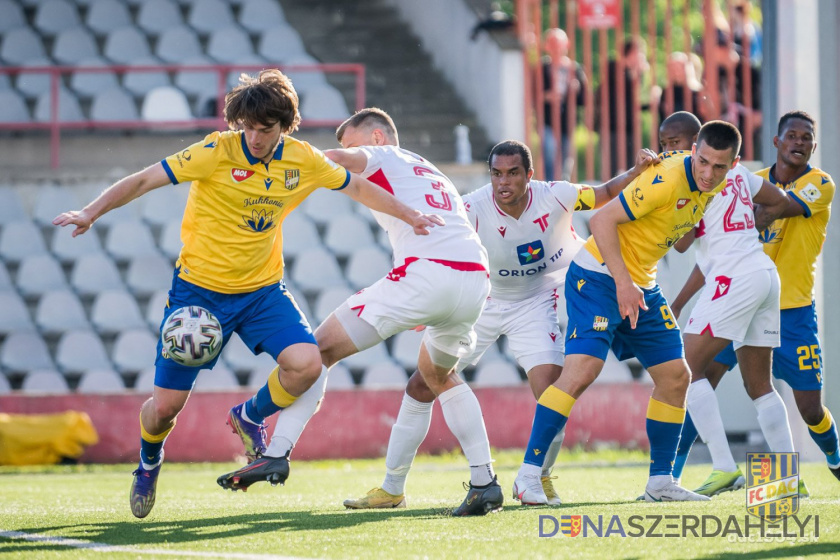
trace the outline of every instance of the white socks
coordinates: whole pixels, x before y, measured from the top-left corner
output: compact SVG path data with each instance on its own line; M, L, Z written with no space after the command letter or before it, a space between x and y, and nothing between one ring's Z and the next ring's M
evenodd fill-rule
M386 476L382 486L383 490L393 495L401 495L405 493L406 479L419 446L426 437L431 423L433 403L423 403L412 398L408 394L404 394L396 422L392 427L386 457Z
M541 473L542 477L550 476L557 457L561 449L565 436L566 428L565 424L563 428L555 437L546 451L543 465Z
M701 438L708 446L713 462L713 469L728 472L733 472L737 470L737 466L730 450L723 425L716 396L714 390L707 379L702 379L692 383L688 389L687 407L697 431Z
M758 398L753 401L757 411L758 420L763 434L772 452L793 452L794 448L786 408L780 395L774 389L772 392Z
M276 426L265 454L270 457L283 457L294 447L307 423L318 410L324 395L328 376L328 369L323 365L321 374L314 384L293 403L279 412Z
M479 403L473 392L467 384L462 383L440 394L438 398L448 427L458 440L469 464L471 469L471 485L476 486L485 486L491 483L495 475L492 467L489 443Z

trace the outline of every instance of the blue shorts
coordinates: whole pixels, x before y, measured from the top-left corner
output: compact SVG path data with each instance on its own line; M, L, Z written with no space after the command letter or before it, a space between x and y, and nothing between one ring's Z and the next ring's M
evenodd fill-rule
M730 343L729 345L716 356L715 355L714 361L727 366L727 371L731 371L737 364L737 357L735 352L733 343Z
M648 310L640 310L636 329L631 329L629 320L621 318L618 307L615 282L610 275L589 271L572 262L566 277L565 291L568 319L566 335L566 354L586 354L605 360L611 346L615 348L616 355L622 360L635 355L646 369L668 361L684 357L683 344L679 328L659 287L643 291Z
M179 278L176 268L161 327L170 314L179 308L192 305L204 307L217 317L222 327L224 348L233 332L237 333L250 350L256 354L266 352L276 359L285 348L296 343L316 343L311 327L283 283L264 287L253 292L234 294L223 294L197 286ZM201 369L212 369L219 358L219 354L211 361L199 367L182 366L162 354L162 343L159 338L157 348L155 386L177 390L191 390Z
M776 378L784 380L795 390L806 391L820 391L823 385L822 378L821 345L818 335L817 316L813 302L810 306L788 309L782 309L780 314L781 324L781 346L773 350L773 373Z

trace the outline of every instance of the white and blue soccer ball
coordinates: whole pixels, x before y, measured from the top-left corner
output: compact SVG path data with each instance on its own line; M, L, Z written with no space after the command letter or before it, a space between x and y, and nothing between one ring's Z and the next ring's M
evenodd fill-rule
M205 308L198 306L189 306L176 309L166 320L161 330L161 338L164 357L168 357L179 364L192 367L204 365L214 359L219 353L223 344L223 334L221 326L217 318Z

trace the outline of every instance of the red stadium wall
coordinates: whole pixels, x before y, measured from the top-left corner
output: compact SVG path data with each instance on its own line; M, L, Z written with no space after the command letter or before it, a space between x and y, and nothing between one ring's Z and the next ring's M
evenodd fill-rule
M296 459L384 457L391 428L400 406L402 391L351 390L328 392L321 409L309 423L294 454ZM139 408L149 395L127 394L114 395L0 396L0 412L30 414L80 410L88 413L99 434L100 442L89 448L79 460L90 463L134 462L137 456L139 431L138 422ZM566 445L606 442L632 448L646 447L645 418L651 386L636 384L599 384L591 387L577 403L567 429ZM225 393L195 393L191 397L166 445L167 460L185 462L228 461L243 453L241 443L224 423L229 408L251 396L248 392ZM491 445L497 448L524 448L529 435L536 401L527 386L512 388L492 388L474 389L482 408ZM436 453L457 449L459 445L446 426L439 405L436 405L429 434L421 448L421 452ZM268 432L270 436L274 424L272 419Z

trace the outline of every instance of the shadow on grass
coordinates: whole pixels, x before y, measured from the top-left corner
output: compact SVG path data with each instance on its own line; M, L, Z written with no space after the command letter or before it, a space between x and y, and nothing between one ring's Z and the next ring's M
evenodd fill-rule
M742 552L726 552L694 557L698 560L739 560L749 558L760 558L764 559L773 558L802 558L815 555L837 555L840 550L840 546L835 542L825 543L815 542L813 543L799 543L781 546L774 549L763 549L758 551L753 548Z

